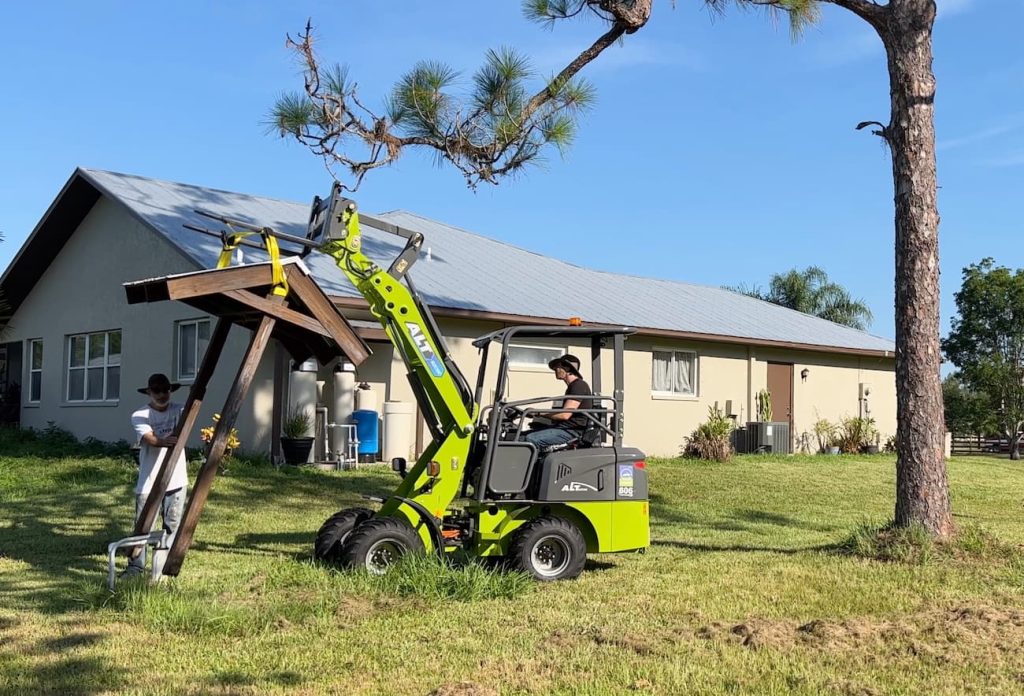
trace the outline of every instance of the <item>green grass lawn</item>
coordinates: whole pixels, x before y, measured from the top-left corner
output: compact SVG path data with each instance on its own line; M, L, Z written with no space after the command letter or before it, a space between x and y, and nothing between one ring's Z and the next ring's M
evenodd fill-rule
M130 533L131 465L106 457L66 459L0 455L0 694L196 693L227 694L558 694L825 693L856 694L1024 692L1024 565L1014 550L1024 535L1021 498L1024 467L1003 459L953 459L949 466L957 524L980 542L967 551L933 553L917 563L882 562L841 553L838 546L864 524L882 524L892 516L895 462L889 457L742 457L724 465L672 460L651 462L652 547L647 554L592 556L582 578L544 586L471 568L387 582L319 567L310 561L312 535L323 520L340 507L358 504L360 493L389 491L397 479L383 469L335 473L237 464L216 483L180 577L152 588L140 583L124 585L113 598L105 591L105 544Z

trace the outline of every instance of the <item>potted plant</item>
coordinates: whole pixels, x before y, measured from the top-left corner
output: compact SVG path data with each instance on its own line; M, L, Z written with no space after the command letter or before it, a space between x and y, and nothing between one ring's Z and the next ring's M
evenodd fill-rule
M837 426L826 419L820 419L814 423L813 430L818 442L820 453L828 453L836 436L837 430Z
M866 445L865 450L865 454L878 454L880 450L881 436L880 432L874 429L873 436L873 443Z
M282 425L282 435L280 439L282 451L286 463L295 465L306 464L315 439L310 435L312 425L312 419L307 409L297 406L289 411Z
M843 451L843 438L839 426L836 426L836 430L831 438L828 442L827 453L831 455L840 455Z

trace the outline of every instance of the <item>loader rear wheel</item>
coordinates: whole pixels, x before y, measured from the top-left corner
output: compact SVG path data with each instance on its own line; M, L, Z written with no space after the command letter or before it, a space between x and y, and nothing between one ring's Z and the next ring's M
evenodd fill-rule
M342 560L345 565L354 568L363 568L375 575L383 575L391 565L407 554L422 554L425 550L422 539L406 520L392 517L381 517L368 520L355 529L342 548Z
M516 533L510 545L507 558L513 568L528 573L538 580L543 581L565 580L575 578L582 572L586 559L586 542L580 530L572 523L562 518L549 516L538 518L523 525Z
M319 560L336 564L342 560L341 550L345 542L357 526L373 517L374 511L364 508L348 508L337 512L325 521L317 533L314 544L314 557Z

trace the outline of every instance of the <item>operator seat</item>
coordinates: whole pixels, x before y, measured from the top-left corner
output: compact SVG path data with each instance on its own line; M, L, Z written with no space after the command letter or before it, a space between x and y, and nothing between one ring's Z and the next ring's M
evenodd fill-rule
M579 433L577 437L567 442L541 448L539 453L538 462L548 453L569 449L590 448L600 445L607 421L608 410L588 414L596 420L589 420L586 429Z

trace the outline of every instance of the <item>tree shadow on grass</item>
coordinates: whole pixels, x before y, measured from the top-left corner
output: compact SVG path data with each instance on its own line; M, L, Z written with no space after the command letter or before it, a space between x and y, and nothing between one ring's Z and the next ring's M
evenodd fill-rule
M775 547L744 544L724 544L720 545L695 543L673 540L652 540L652 546L668 547L686 550L705 552L741 552L746 553L763 552L787 555L793 555L805 553L840 553L843 549L842 545L834 543L799 547Z
M652 494L650 500L652 523L657 526L681 527L687 529L696 529L732 532L742 532L755 531L766 526L785 527L807 531L822 532L831 532L840 529L833 525L824 525L769 511L741 508L714 520L709 516L698 516L679 510L677 506L663 496Z
M31 645L5 634L18 626L14 619L3 619L0 625L0 696L31 694L57 694L75 696L88 696L113 690L124 683L128 670L99 657L86 655L81 652L99 644L106 636L92 632L73 633L57 638L43 639ZM36 660L29 664L17 658L27 655L55 658L48 661Z
M276 532L237 534L233 542L206 541L194 541L190 550L201 552L209 551L250 556L288 556L297 561L307 561L312 559L313 543L316 530L305 532ZM299 545L304 549L298 552L285 550L280 547Z
M40 469L35 461L14 459L11 470L16 487L20 466L26 483L21 495L15 490L0 493L0 556L29 567L0 570L0 606L59 614L81 608L81 599L101 588L106 576L106 544L132 534L134 498L130 488L135 476L120 460L91 460L87 463L71 460L48 462L46 469ZM212 510L246 510L255 507L309 513L312 501L323 501L330 509L363 504L360 494L387 492L393 482L389 472L360 472L355 475L241 466L230 475L218 479L199 524L199 531ZM255 553L281 553L271 545L301 543L309 548L320 520L310 522L308 533L296 532L282 533L259 529L228 539L207 540L205 549L224 551L252 545ZM310 553L303 551L297 558L308 558ZM196 543L194 550L202 552L204 546Z
M285 686L283 687L298 686L306 680L301 674L293 671L278 671L265 676L254 675L238 670L217 671L208 681L211 685L223 687L248 687L264 685Z

